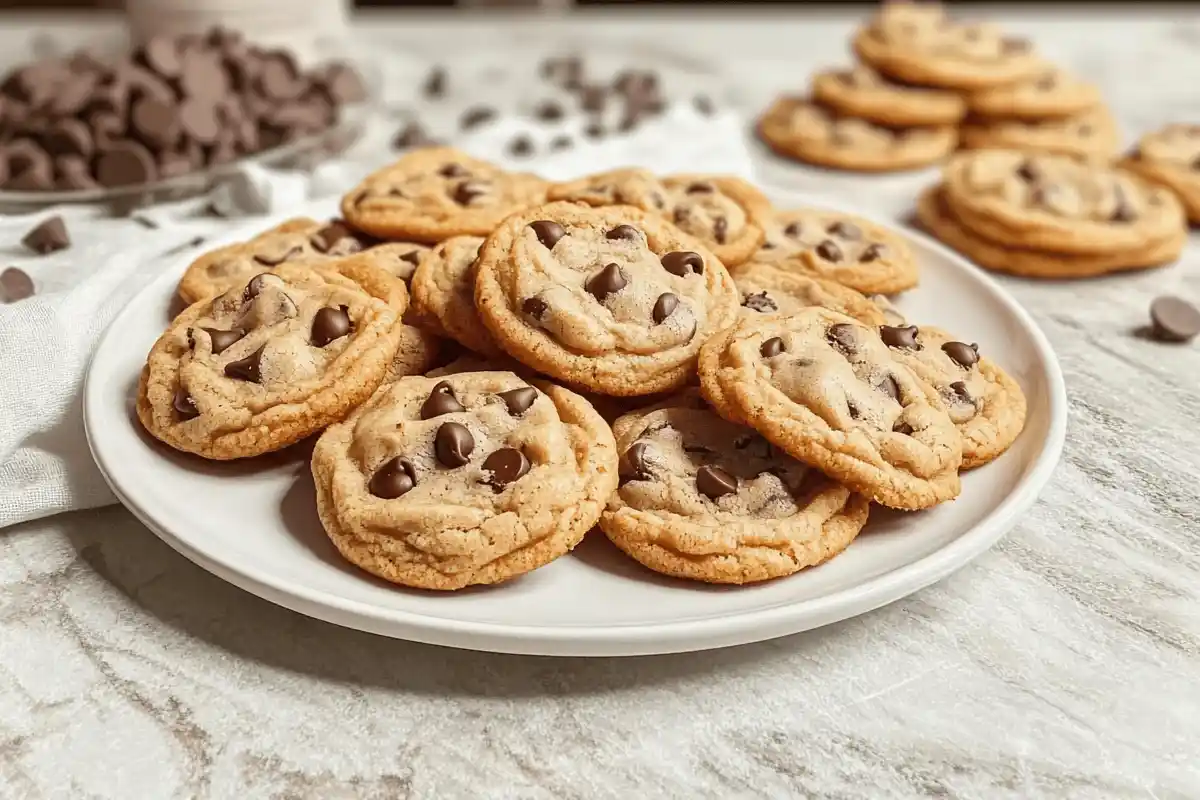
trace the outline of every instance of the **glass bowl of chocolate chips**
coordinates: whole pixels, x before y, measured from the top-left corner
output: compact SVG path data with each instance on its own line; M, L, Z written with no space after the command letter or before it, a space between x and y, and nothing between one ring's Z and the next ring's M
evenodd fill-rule
M248 162L280 167L341 149L356 138L377 103L379 83L369 68L332 55L309 67L289 50L258 47L232 30L214 29L203 35L162 36L111 59L85 53L18 66L0 80L0 206L34 206L136 199L147 204L202 194Z

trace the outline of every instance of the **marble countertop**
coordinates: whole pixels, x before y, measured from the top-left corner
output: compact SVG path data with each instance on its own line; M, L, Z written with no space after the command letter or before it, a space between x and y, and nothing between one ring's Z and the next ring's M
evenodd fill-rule
M652 658L576 660L490 655L404 643L335 627L281 609L225 584L176 554L119 507L64 515L0 531L0 797L224 798L729 797L1182 798L1200 796L1200 348L1164 346L1136 337L1151 298L1165 291L1200 297L1200 248L1195 241L1179 265L1146 274L1066 284L1003 281L1044 327L1062 362L1072 406L1065 457L1041 500L994 550L930 589L857 619L772 642L707 653ZM1200 110L1200 13L1138 4L1138 13L994 10L996 18L1101 85L1128 135L1171 119L1196 121ZM801 87L815 67L842 62L855 13L827 10L807 16L760 10L737 15L612 11L544 24L543 34L657 42L723 63L739 101L752 110L780 89ZM527 30L528 21L487 18L453 25L447 15L374 16L354 26L364 45L463 52L488 37ZM883 214L902 215L930 174L869 178L786 167L759 153L760 179L831 195ZM0 42L13 46L29 29L6 23ZM59 32L81 30L69 17L52 26Z

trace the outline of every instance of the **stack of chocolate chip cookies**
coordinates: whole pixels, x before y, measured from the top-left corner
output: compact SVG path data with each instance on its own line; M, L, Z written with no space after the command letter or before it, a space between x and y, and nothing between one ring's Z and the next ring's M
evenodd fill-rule
M903 238L864 219L820 209L775 209L756 187L730 176L623 169L557 184L507 171L449 148L426 148L368 176L342 199L342 221L294 220L196 259L181 280L178 293L190 303L154 346L143 373L137 407L144 428L171 447L211 459L251 458L317 435L311 459L319 519L342 556L371 573L401 585L442 590L505 581L558 559L596 527L626 554L658 573L699 581L740 584L787 576L840 554L865 526L871 502L912 511L950 500L960 492L959 472L1000 456L1022 430L1026 404L1018 386L975 345L938 329L908 324L884 298L916 285L919 271Z
M1063 153L1094 161L1111 161L1118 149L1118 135L1112 116L1102 104L1097 89L1046 63L1026 40L1008 36L991 24L953 21L938 4L888 3L854 35L853 48L861 63L848 70L826 71L814 76L810 97L784 97L776 100L758 121L759 137L777 153L800 161L842 169L871 172L919 168L941 161L959 146L966 148L1006 148Z
M1105 273L1158 266L1176 260L1186 242L1187 226L1183 205L1169 189L1147 181L1125 169L1089 164L1071 156L1031 153L1015 150L982 150L956 155L945 168L943 182L924 191L917 203L917 220L930 233L988 269L1031 277L1056 278L1088 277Z

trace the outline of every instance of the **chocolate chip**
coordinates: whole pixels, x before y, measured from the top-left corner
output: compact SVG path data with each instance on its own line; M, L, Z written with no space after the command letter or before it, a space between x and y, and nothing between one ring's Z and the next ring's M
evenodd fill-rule
M528 225L534 232L541 244L547 248L552 250L559 240L566 235L566 231L559 223L549 220L537 220Z
M884 325L879 328L880 337L888 347L902 349L922 350L922 346L917 340L919 329L915 326L892 326Z
M598 122L591 122L585 127L583 132L586 138L593 139L593 140L603 138L606 132L602 124Z
M599 112L603 110L607 102L608 94L607 88L602 86L584 86L579 94L580 102L580 106L584 111L591 112Z
M713 222L713 231L715 240L720 244L726 243L728 230L728 220L724 217L717 217Z
M887 375L882 378L874 387L898 402L900 401L901 397L900 387L893 376Z
M422 88L423 94L430 99L438 99L444 96L446 92L448 80L448 76L446 71L443 67L437 66L432 69L425 81Z
M978 345L973 343L969 345L965 343L956 341L945 342L941 347L942 351L952 360L961 367L965 369L969 369L979 361L978 350Z
M836 323L829 328L826 337L827 341L835 348L848 356L855 354L858 350L858 338L855 325L848 323Z
M735 476L717 467L709 466L702 466L696 473L696 485L698 490L712 501L726 495L736 493L738 489L738 480Z
M447 178L456 178L467 177L470 175L469 171L460 164L451 162L444 165L438 170L438 175Z
M626 286L628 282L617 263L609 263L599 272L589 278L585 285L585 289L595 297L598 302L603 303L608 296L619 291Z
M759 292L746 295L741 305L751 310L761 313L770 313L778 310L778 306L772 298L765 291Z
M71 242L64 221L61 216L54 216L46 219L29 231L21 240L23 245L30 250L43 255L70 247Z
M352 325L347 306L341 304L338 308L324 307L318 310L314 316L311 328L311 343L314 347L323 348L331 342L348 335L352 329Z
M824 259L833 263L837 263L843 260L843 254L840 248L831 240L823 240L816 248L817 254Z
M482 184L468 181L459 185L454 191L452 196L455 202L466 207L477 198L487 194L487 188Z
M340 220L333 220L311 235L310 242L315 249L322 253L330 253L335 251L339 254L348 255L362 250L362 244L354 230Z
M668 318L677 308L679 304L679 298L675 295L671 293L664 293L659 296L656 301L652 311L652 318L656 324L660 324Z
M127 140L114 143L101 152L95 164L96 178L101 185L108 187L139 185L153 180L156 174L156 167L153 157L145 147L137 142Z
M969 404L973 404L973 399L965 383L961 381L952 382L948 387L953 394L948 398L953 402Z
M10 267L0 272L0 302L7 303L14 303L34 295L34 285L29 275L19 268Z
M53 156L74 155L86 157L90 157L94 149L94 142L90 129L83 121L72 118L68 118L61 121L44 135L42 140L47 152Z
M1128 202L1123 192L1118 191L1115 202L1114 208L1110 216L1110 221L1114 222L1125 223L1136 221L1138 214Z
M484 471L489 472L490 476L487 481L496 491L500 491L529 472L530 468L530 463L526 456L519 450L511 448L502 448L489 455L482 465Z
M208 334L211 344L211 351L214 355L218 355L229 347L242 339L245 335L245 331L239 329L225 330L204 327L206 328L200 328Z
M414 465L409 459L401 457L395 457L383 464L372 477L368 485L368 489L371 495L384 499L395 499L412 490L416 484L416 477Z
M503 399L511 416L519 417L533 405L538 396L537 390L532 387L526 386L499 393L497 396Z
M224 368L224 376L253 383L259 383L261 379L261 359L266 345L265 344L248 356L240 360L229 363Z
M633 480L642 481L652 479L652 474L649 457L653 447L650 443L638 440L634 442L625 452L623 466L627 468L622 471L622 477L627 481Z
M786 348L783 340L779 337L772 337L762 342L760 346L760 355L766 358L774 357L784 352Z
M173 104L148 97L136 101L131 109L130 128L137 137L148 146L157 150L172 148L178 140L181 130L176 108Z
M512 139L508 147L508 151L511 156L518 157L528 157L534 153L535 146L531 138L528 135L520 134Z
M793 221L784 228L784 233L788 236L794 238L798 238L802 235L803 227L799 221Z
M882 245L878 244L870 244L862 253L859 259L860 263L868 263L876 261L883 257L886 252L886 248Z
M262 290L265 284L265 277L270 273L262 273L251 278L247 283L246 287L243 292L242 299L243 303L248 302L257 296Z
M571 138L565 134L554 137L549 143L548 148L551 152L558 152L569 148L573 146L573 142Z
M710 194L715 192L715 188L712 184L704 182L696 182L689 185L685 190L687 194Z
M212 145L218 141L222 132L222 128L216 112L216 108L213 104L200 101L186 101L179 106L177 111L179 124L183 132L191 141L204 145Z
M401 150L434 144L435 141L420 123L413 121L408 123L396 133L391 142L391 148Z
M445 414L463 412L465 409L455 397L452 385L447 381L441 381L434 386L429 395L423 403L420 412L421 419L428 420Z
M561 120L565 113L563 107L558 103L552 100L546 100L541 103L534 109L534 113L537 118L543 121L550 122Z
M198 417L200 413L187 391L180 385L174 393L172 401L172 408L178 421L187 421Z
M908 422L902 421L898 421L893 427L893 432L895 432L904 435L912 435L914 431L913 427Z
M435 436L435 453L438 460L442 465L452 468L460 467L468 463L470 456L474 448L475 442L467 427L457 422L446 422L440 426Z
M691 209L684 207L676 207L673 212L672 218L675 224L679 225L685 223L691 216Z
M460 119L460 129L464 131L470 130L478 127L490 121L496 117L497 113L493 108L482 106L476 106L465 111Z
M302 252L301 246L292 246L287 248L281 248L272 252L261 252L257 253L253 256L253 260L261 265L270 267L278 265L293 258Z
M1026 159L1016 169L1015 174L1027 183L1035 181L1040 177L1039 170L1033 161Z
M621 224L606 232L605 237L609 240L641 241L642 236L641 232L636 228L627 224Z
M664 254L660 260L662 267L672 274L683 277L693 274L703 274L704 264L703 258L697 253L689 251L675 251Z
M537 297L526 298L522 305L522 311L527 315L540 320L544 313L548 310L548 306L545 301Z
M703 116L712 116L715 112L715 106L711 98L705 95L696 95L692 101L693 106L697 112Z
M1200 330L1200 309L1179 297L1165 295L1155 299L1150 305L1151 333L1156 340L1167 342L1186 342L1196 337Z
M859 241L862 237L862 230L855 225L846 221L838 221L827 227L827 232L832 235L838 236L849 241Z

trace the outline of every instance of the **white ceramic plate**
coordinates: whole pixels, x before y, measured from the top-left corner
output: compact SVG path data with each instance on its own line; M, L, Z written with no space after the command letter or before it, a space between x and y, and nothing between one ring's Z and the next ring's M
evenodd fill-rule
M299 612L338 624L399 638L472 649L531 654L611 656L701 650L767 639L820 626L874 609L937 581L992 546L1033 502L1051 474L1063 446L1067 408L1060 368L1043 334L1014 300L979 270L930 240L905 232L922 263L921 285L897 303L910 320L939 325L975 342L1019 381L1028 398L1028 421L1022 436L1002 459L965 476L961 499L925 513L901 514L873 508L869 525L847 551L826 564L768 584L738 588L714 587L659 577L620 554L602 535L592 534L570 555L510 583L447 594L408 590L374 579L341 559L324 535L316 515L306 453L292 451L245 463L211 463L179 454L151 439L135 420L133 398L143 358L168 321L176 282L188 259L182 258L135 298L106 332L94 357L85 388L85 420L93 455L120 500L158 536L194 562L245 590ZM787 194L773 198L781 205L829 205L809 198ZM333 202L294 211L320 217L334 214ZM230 243L255 231L241 230L224 237Z

